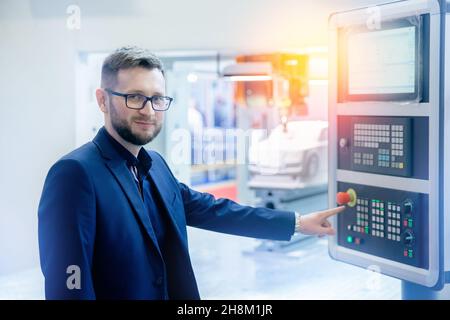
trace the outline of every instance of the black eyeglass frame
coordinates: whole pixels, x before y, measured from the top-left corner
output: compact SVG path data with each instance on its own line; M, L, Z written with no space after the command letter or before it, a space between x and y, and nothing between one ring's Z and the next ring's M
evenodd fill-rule
M167 111L169 108L171 104L174 99L173 98L168 96L154 95L150 97L139 93L128 93L130 94L120 93L112 90L108 88L103 89L110 94L123 97L125 98L125 104L127 108L135 110L141 110L144 108L148 101L150 101L153 110L156 111ZM139 108L132 108L128 106L128 97L131 96L135 96L138 95L144 97L145 99L141 107ZM163 98L167 101L168 101L167 107L164 109L159 108L155 108L152 100L157 98Z

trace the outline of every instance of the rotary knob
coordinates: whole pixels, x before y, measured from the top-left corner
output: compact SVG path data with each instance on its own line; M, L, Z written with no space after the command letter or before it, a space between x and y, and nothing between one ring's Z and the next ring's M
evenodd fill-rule
M404 213L407 214L411 214L413 210L413 204L411 200L406 200L403 205L404 207Z
M413 244L415 239L414 234L410 231L406 231L403 235L403 240L404 244L409 246Z

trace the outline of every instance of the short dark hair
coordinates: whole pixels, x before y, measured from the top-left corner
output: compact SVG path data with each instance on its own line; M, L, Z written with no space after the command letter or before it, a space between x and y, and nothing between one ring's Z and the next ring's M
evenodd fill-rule
M102 66L101 79L101 85L103 88L114 87L116 84L118 71L122 69L127 69L137 67L145 68L150 70L157 69L161 71L164 76L164 69L162 61L157 56L145 49L134 46L126 46L116 50L105 59Z

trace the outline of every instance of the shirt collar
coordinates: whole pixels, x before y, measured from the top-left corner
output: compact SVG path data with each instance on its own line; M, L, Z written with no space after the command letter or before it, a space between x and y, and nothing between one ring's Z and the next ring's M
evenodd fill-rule
M129 151L115 139L109 134L105 128L103 131L110 141L115 150L117 151L120 157L124 159L129 167L132 166L136 166L138 170L140 176L144 176L148 174L152 164L152 160L150 156L146 150L142 146L139 152L137 158Z

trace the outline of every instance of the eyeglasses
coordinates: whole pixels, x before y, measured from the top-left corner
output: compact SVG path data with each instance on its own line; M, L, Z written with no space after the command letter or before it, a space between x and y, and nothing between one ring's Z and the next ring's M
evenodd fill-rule
M173 98L166 96L154 95L150 97L140 94L136 93L126 94L117 92L107 88L104 90L113 95L124 97L125 99L126 106L131 109L139 110L143 109L149 100L154 111L167 111L170 105L173 100Z

